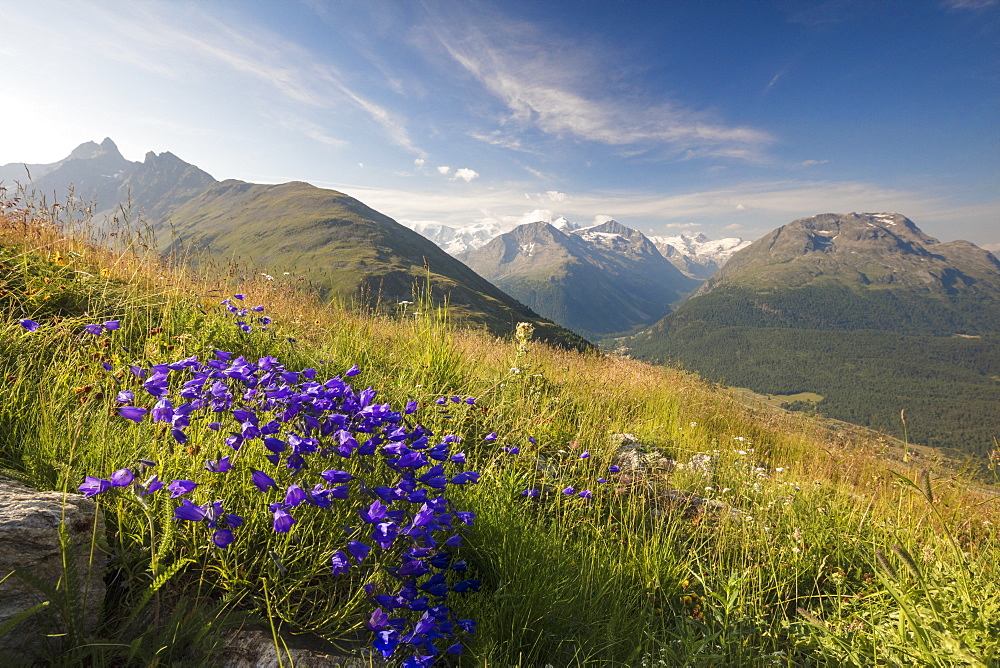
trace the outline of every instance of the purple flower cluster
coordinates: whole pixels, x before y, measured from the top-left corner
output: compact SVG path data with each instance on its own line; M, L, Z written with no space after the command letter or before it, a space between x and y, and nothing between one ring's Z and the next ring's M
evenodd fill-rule
M228 299L221 303L231 315L236 319L236 323L240 330L244 332L249 333L253 331L253 327L246 322L246 320L251 312L257 313L261 313L265 310L263 306L246 307L236 304ZM257 320L261 323L260 330L265 332L272 321L269 317L263 316L258 316ZM244 301L245 295L238 294L233 297L240 301Z
M84 332L94 335L99 335L104 331L113 331L119 329L120 325L120 321L116 320L111 320L101 323L87 324L83 328ZM42 326L36 321L24 318L17 322L28 332L35 332Z
M216 351L212 359L201 361L197 356L144 368L132 367L133 376L154 402L151 410L136 405L135 393L125 389L117 395L120 416L138 423L161 422L177 443L185 444L192 421L205 417L233 453L205 462L202 476L241 475L262 495L261 506L271 514L275 533L292 532L305 506L327 509L349 503L357 508L358 527L344 527L349 541L330 559L333 576L345 575L364 562L373 549L384 553L371 564L392 564L381 586L368 585L367 593L378 608L369 621L376 649L388 658L403 646L413 652L403 666L430 666L442 652L436 645L448 641L447 653L461 653L456 635L473 632L475 621L457 619L445 602L448 595L478 591L480 581L450 574L466 572L466 563L453 558L452 549L460 546L462 528L473 525L474 513L459 510L445 494L446 488L478 483L479 473L464 470L465 454L455 451L461 439L450 434L440 438L419 424L411 425L407 417L417 409L411 401L403 413L377 402L374 388L357 391L341 377L319 380L315 369L289 370L272 357L250 360L225 351ZM79 489L91 497L117 487L130 487L140 496L166 488L172 498L182 498L173 518L203 525L212 531L211 544L223 549L239 538L233 532L243 524L243 518L225 511L222 499L200 505L188 498L199 485L193 480L175 480L165 485L154 476L144 485L138 485L130 469L121 469L108 480L88 477ZM242 464L240 454L258 452L275 470L264 471ZM228 300L222 304L239 318L243 310ZM361 371L353 366L343 376L355 376Z

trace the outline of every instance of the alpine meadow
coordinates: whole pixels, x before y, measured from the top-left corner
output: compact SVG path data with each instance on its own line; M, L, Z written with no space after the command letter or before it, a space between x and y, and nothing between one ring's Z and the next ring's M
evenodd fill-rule
M0 666L275 668L763 668L1000 667L1000 153L1000 0L763 0L751 3L306 0L300 2L38 0L0 3L4 76L0 147Z

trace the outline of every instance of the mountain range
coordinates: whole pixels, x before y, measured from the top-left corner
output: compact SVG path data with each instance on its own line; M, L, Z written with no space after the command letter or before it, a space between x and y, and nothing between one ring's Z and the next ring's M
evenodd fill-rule
M687 276L698 279L706 279L721 267L737 251L751 243L736 237L712 240L703 234L688 236L682 234L675 236L653 236L647 237L668 261ZM480 222L460 227L453 227L434 222L415 221L405 224L432 241L453 256L462 257L485 245L505 232L499 225L491 221ZM562 216L549 223L560 231L569 233L583 228Z
M1000 261L990 253L966 241L941 242L923 233L911 220L897 213L822 214L797 220L776 229L732 256L728 263L701 286L695 296L653 326L637 334L628 345L634 355L652 360L677 362L710 378L770 395L792 396L804 393L812 397L805 407L835 418L876 427L913 438L922 443L983 454L993 447L993 438L1000 433L1000 361ZM899 415L902 409L910 416L905 426Z
M90 207L95 220L123 205L130 205L130 214L142 214L151 222L159 221L175 208L216 182L210 174L168 152L157 154L148 151L143 162L130 161L122 156L116 144L108 137L99 144L91 141L81 144L62 160L48 164L32 164L14 163L0 166L0 180L10 188L14 183L26 184L29 189L53 202L64 202L71 194L80 203Z
M169 153L147 153L143 162L127 161L108 137L99 144L87 141L58 163L27 165L17 163L0 166L0 182L25 184L29 194L45 196L49 203L75 201L87 206L100 226L102 214L115 214L128 201L130 216L143 218L154 230L162 248L194 258L209 257L223 261L248 260L259 270L280 276L286 271L309 280L324 297L359 301L373 307L411 301L428 288L435 304L449 303L451 317L460 324L483 326L498 334L510 333L519 321L534 324L536 337L574 347L589 347L581 337L534 313L420 235L345 194L297 182L275 185L261 185L232 180L219 182L209 174Z
M671 306L695 290L700 283L681 272L663 256L654 244L641 233L612 220L598 225L582 228L566 225L560 229L546 222L524 224L459 257L474 270L537 312L585 336L600 338L650 324L670 312Z

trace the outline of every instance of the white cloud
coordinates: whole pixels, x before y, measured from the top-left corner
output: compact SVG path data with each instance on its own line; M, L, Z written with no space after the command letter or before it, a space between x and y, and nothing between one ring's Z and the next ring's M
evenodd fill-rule
M687 222L685 223L668 223L664 225L665 228L670 229L689 229L701 227L701 224L693 222Z
M557 217L552 210L544 209L536 209L528 212L516 214L502 214L488 209L484 209L480 212L482 217L476 219L476 223L489 224L494 224L505 230L510 230L520 225L538 222L552 223Z
M578 44L559 43L552 34L543 34L530 24L516 23L498 15L489 16L489 31L480 29L476 23L485 23L480 15L475 21L459 12L442 13L432 16L434 27L428 29L449 56L477 80L505 106L508 114L501 120L508 132L474 136L492 143L510 136L510 128L535 128L555 137L571 137L619 147L633 147L643 153L662 145L678 153L691 149L707 149L710 154L743 159L758 156L762 146L773 141L768 133L758 129L728 125L715 119L712 114L686 109L670 100L633 98L603 92L602 85L615 77L606 63L585 55Z
M542 179L547 177L541 172L528 166L523 167L528 173L537 178Z
M828 163L828 159L818 160L814 160L810 159L800 163L800 166L807 167L819 165Z
M422 158L416 158L414 161L414 165L418 168L422 168L425 164L426 160Z
M446 176L450 173L451 169L449 166L438 166L437 169L438 173L442 175Z
M565 193L553 190L544 192L544 197L553 202L566 202L570 197Z
M467 184L481 175L477 172L468 168L461 168L456 170L453 180L464 180Z
M734 231L741 230L743 227L740 223L734 223L722 227L723 230Z
M736 205L736 208L737 210L742 211L746 208L744 204L740 203Z
M598 225L615 220L615 217L605 214L598 214L593 217L593 225Z

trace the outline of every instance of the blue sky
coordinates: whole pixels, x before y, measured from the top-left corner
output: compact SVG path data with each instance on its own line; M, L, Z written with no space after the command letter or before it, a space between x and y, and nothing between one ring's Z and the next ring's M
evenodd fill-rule
M756 237L793 219L823 212L896 211L907 215L931 235L1000 248L1000 4L995 0L680 2L402 2L354 1L68 2L0 0L4 93L0 111L0 162L53 162L84 141L113 137L126 157L140 160L147 150L170 151L221 178L274 182L302 180L348 193L400 221L435 221L454 226L492 220L506 226L563 215L580 224L609 216L648 233Z

